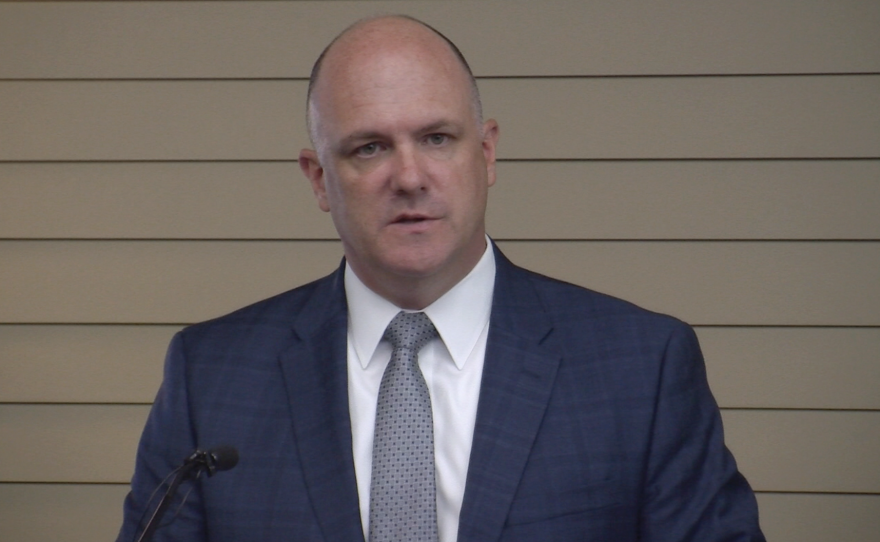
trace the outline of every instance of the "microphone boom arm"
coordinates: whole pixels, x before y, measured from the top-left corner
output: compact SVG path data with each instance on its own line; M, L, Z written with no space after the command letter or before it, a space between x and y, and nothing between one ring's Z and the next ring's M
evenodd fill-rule
M149 542L160 525L160 521L177 492L180 485L186 480L197 477L202 470L206 471L209 477L218 471L228 470L234 467L238 461L238 453L234 448L227 446L222 446L210 451L195 450L178 469L167 489L137 542Z

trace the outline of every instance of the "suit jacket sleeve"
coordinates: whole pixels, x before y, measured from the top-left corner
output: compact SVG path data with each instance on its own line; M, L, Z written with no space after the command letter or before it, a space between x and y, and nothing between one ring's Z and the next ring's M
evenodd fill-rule
M647 457L640 530L644 541L764 541L757 522L757 507L754 496L747 482L738 471L734 460L724 443L720 412L708 386L703 358L695 335L690 327L682 325L674 330L668 340L660 369L656 403Z
M164 378L145 426L138 449L135 471L131 485L131 490L124 502L124 521L116 542L131 542L140 534L167 487L168 477L197 446L190 420L183 334L178 333L170 344L165 363ZM205 540L200 485L191 483L181 486L177 499L167 511L163 523L168 523L174 516L174 521L158 530L153 540L157 542L168 540L183 540L194 542ZM185 495L186 501L182 508L180 504Z

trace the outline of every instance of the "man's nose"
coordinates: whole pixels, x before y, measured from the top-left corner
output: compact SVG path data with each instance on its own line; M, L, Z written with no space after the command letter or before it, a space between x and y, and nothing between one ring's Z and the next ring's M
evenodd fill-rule
M414 193L426 189L426 177L424 167L423 157L419 154L417 147L412 145L399 146L396 150L392 178L393 189L397 192L408 193Z

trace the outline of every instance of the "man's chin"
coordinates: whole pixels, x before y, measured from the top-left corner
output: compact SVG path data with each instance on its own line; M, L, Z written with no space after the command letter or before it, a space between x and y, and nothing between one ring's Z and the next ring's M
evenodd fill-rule
M427 279L438 274L443 266L438 262L431 259L412 259L404 261L399 260L386 267L392 275L405 279L417 280L422 279Z
M386 271L403 279L417 280L422 279L437 279L441 281L448 279L460 280L463 276L457 276L463 268L466 274L475 263L464 248L453 242L435 236L410 239L406 242L398 243L384 251L380 264ZM479 251L473 251L475 255Z

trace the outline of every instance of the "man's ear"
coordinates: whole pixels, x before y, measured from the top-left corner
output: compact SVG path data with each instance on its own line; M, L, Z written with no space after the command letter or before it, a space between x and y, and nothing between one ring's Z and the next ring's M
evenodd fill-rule
M324 170L321 166L316 152L311 149L302 149L299 155L299 165L302 171L310 182L319 207L323 212L329 212L330 208L324 182Z
M488 119L483 126L483 131L482 148L487 169L487 174L488 186L494 185L496 178L496 149L499 136L499 130L498 123L493 119Z

